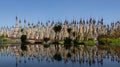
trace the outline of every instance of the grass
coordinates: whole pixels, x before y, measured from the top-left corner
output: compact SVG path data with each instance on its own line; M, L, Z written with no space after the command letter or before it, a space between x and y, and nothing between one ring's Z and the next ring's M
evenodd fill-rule
M7 38L3 38L2 43L5 44L20 44L22 42L20 40L16 40Z

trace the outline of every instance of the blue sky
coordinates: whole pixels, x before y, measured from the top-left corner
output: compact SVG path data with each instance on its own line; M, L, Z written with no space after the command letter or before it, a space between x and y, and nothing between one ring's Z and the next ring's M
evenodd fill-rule
M38 20L42 21L44 23L49 20L51 21L53 20L58 21L62 21L66 19L70 21L74 19L78 21L81 19L79 18L88 19L91 17L96 19L97 20L103 18L105 24L109 24L111 22L115 21L120 20L120 0L0 0L0 27L5 25L11 26L15 24L15 17L18 16L18 18L22 20L22 24L25 18L28 21L26 22L34 23L36 24Z

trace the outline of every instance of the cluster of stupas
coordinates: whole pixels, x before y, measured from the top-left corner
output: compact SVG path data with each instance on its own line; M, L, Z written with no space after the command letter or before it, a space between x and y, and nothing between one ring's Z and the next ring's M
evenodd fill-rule
M29 39L36 39L41 40L46 37L47 38L51 38L49 39L53 40L55 39L56 33L53 28L56 24L59 25L61 25L62 28L58 34L57 33L58 37L57 35L58 40L62 40L67 37L71 37L70 38L74 39L79 36L80 36L81 40L82 38L83 40L86 35L88 38L92 38L97 39L97 36L100 34L112 34L116 32L120 32L120 22L118 21L114 23L111 23L111 25L104 25L103 23L103 19L97 21L91 18L89 19L91 20L82 20L82 19L79 21L77 21L73 20L72 22L68 22L66 19L64 22L58 22L54 23L54 22L55 21L51 22L50 21L45 24L47 25L42 24L39 20L38 23L36 25L32 23L33 24L31 24L25 20L24 21L24 26L22 26L21 22L22 21L17 18L19 17L16 17L16 22L15 26L8 28L10 27L4 27L0 28L0 36L4 36L3 35L7 37L16 38L20 38L22 34L23 36L23 34L28 36L26 37ZM68 29L69 28L71 28L71 32L69 34ZM74 32L75 34L75 35L73 34Z

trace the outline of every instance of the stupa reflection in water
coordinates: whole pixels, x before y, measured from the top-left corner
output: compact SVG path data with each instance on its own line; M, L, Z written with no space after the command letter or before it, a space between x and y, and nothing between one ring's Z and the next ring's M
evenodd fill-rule
M60 62L65 64L70 63L74 64L75 63L84 64L88 64L90 66L95 64L104 65L104 60L107 59L111 59L109 60L115 62L120 63L120 47L117 47L113 46L115 47L111 46L113 47L107 46L80 46L74 47L76 46L72 46L69 48L65 48L65 46L63 45L56 45L58 46L52 45L48 46L40 45L27 45L25 46L9 46L1 48L0 49L0 55L3 56L1 55L11 56L15 58L16 58L16 66L17 66L22 63L27 63L33 61L37 61L39 63L44 62L49 63Z

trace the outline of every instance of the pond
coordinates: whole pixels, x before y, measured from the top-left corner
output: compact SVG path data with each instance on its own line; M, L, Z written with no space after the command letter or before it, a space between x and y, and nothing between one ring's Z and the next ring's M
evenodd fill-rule
M33 45L25 45L27 46L15 45L5 46L0 47L0 67L120 67L120 47L112 46L75 46L67 47L64 45L46 45L37 44Z

